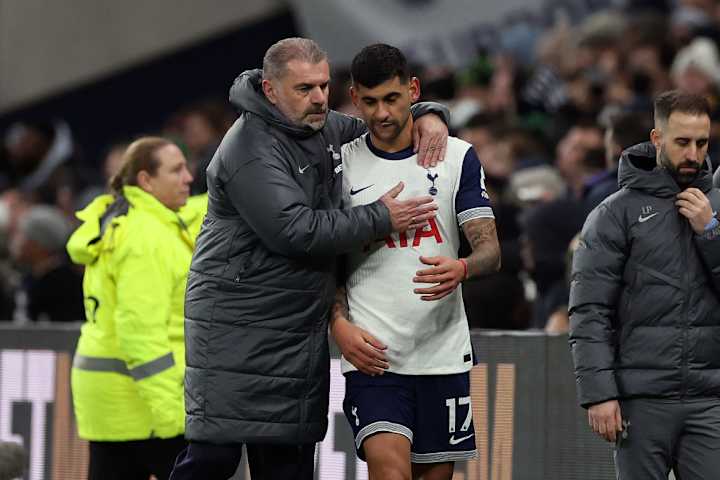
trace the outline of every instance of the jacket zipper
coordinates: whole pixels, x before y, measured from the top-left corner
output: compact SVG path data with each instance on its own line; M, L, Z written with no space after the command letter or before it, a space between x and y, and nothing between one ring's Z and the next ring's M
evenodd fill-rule
M333 180L332 173L334 168L332 160L328 160L326 157L320 160L319 168L320 186L321 187L322 197L321 201L330 205L327 208L337 208L333 203L332 192L332 186ZM328 152L328 144L324 137L319 134L319 141L321 145L322 156L323 155L327 156ZM325 205L321 208L326 208Z
M686 267L684 274L684 284L686 289L684 293L682 315L683 328L682 343L682 372L680 396L683 400L687 392L688 368L688 340L689 318L689 296L691 291L690 286L690 280L689 271ZM685 251L686 265L690 265L690 254L692 237L690 237L689 242L685 242ZM687 225L683 228L690 228Z

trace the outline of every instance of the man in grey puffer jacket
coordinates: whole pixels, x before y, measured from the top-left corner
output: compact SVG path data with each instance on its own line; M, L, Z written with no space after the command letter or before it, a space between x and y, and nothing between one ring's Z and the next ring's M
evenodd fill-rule
M314 445L323 438L327 428L329 369L327 326L335 291L335 256L361 247L390 233L419 227L434 215L430 197L400 200L401 184L371 205L341 210L341 145L366 132L363 122L327 109L329 70L326 54L310 39L287 39L274 44L266 53L262 71L253 69L240 75L230 91L231 100L241 114L224 138L208 168L208 212L198 239L188 278L185 308L186 324L186 435L190 445L179 457L171 479L226 479L234 473L240 459L242 445L246 444L252 478L313 479ZM421 117L436 153L431 161L442 155L448 128L434 114ZM420 104L413 113L416 117L428 112L447 113L441 105Z
M671 469L683 480L715 478L720 470L720 239L720 227L716 218L720 205L720 193L714 188L706 155L710 130L709 104L700 96L672 91L661 94L655 101L655 127L651 133L651 143L640 144L623 151L619 169L620 191L607 198L587 218L574 259L570 299L571 343L580 404L588 410L590 428L608 441L615 442L615 465L618 479L666 480Z

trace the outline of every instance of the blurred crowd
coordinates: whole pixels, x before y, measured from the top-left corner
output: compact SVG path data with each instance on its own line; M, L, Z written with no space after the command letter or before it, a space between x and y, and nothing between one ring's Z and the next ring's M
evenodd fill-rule
M109 191L108 182L121 166L123 152L133 138L123 139L107 146L104 156L93 161L82 157L83 148L73 140L72 127L62 120L18 122L2 133L2 148L0 152L0 320L18 323L54 321L80 321L84 319L82 284L82 269L69 261L65 248L69 236L79 222L74 213L83 208L96 196ZM165 124L159 127L157 134L173 140L181 147L187 159L194 179L191 188L191 196L207 191L205 171L222 137L234 120L235 114L224 101L209 100L182 108L169 115Z
M473 144L484 167L486 187L493 202L503 254L501 272L464 283L463 289L472 328L567 330L568 269L573 243L589 211L617 190L617 163L622 149L647 140L652 126L652 98L661 91L678 88L706 95L714 108L712 138L720 134L720 0L677 0L673 2L630 1L616 8L598 11L573 24L560 16L551 27L540 28L531 14L517 19L502 32L495 47L480 51L468 67L459 71L442 65L417 65L415 70L421 82L422 99L439 101L451 107L451 133ZM69 264L63 247L75 223L74 212L106 189L107 179L115 172L128 139L109 146L103 159L83 159L81 146L73 142L72 127L61 120L19 122L1 134L0 173L0 319L18 322L82 320L82 272ZM205 191L204 171L222 137L235 118L227 103L221 100L189 106L172 113L156 133L174 139L187 155L194 179L192 194ZM337 68L331 87L331 108L354 115L348 93L349 73ZM710 157L720 162L720 146L711 139Z

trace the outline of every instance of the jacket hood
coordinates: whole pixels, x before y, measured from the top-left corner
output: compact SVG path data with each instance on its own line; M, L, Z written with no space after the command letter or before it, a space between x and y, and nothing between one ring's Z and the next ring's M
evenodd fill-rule
M94 263L98 257L100 252L100 247L101 219L109 207L115 200L112 195L106 194L95 198L88 206L76 213L76 217L83 222L71 236L66 247L70 257L74 263L79 264L88 265Z
M306 138L311 136L317 132L308 126L298 126L291 123L273 104L269 102L262 90L262 69L246 70L236 78L230 90L229 97L230 101L236 108L239 112L248 112L258 116L268 123L294 137Z
M76 217L84 222L71 236L66 247L73 263L87 265L95 262L100 254L104 240L104 234L109 224L117 222L116 218L126 215L131 207L137 208L151 215L159 221L167 224L185 226L185 219L181 218L179 214L167 208L152 195L135 186L124 186L122 196L116 197L108 194L97 197L84 209L76 213ZM202 213L198 207L184 210L187 220L193 221ZM193 243L191 239L186 239L189 245L193 248Z
M631 147L622 152L618 173L618 180L619 186L644 191L654 196L661 197L671 197L680 192L681 188L670 174L663 168L658 168L657 163L655 146L650 142L645 142ZM704 192L709 191L712 186L712 175L710 169L709 156L705 160L700 173L690 186L697 188Z

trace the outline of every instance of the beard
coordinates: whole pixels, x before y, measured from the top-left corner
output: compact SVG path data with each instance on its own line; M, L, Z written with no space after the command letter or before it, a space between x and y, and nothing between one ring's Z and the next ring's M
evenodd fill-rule
M702 166L700 163L692 161L685 161L676 166L672 162L662 149L659 153L660 163L661 166L666 169L680 187L687 187L698 178ZM683 169L692 169L689 171L680 171Z
M309 127L315 131L321 130L324 126L326 122L327 116L327 105L322 107L313 107L305 111L301 120L300 121L300 125ZM312 120L308 118L310 115L314 115Z
M276 103L275 106L291 124L297 127L308 127L316 131L318 131L322 129L326 123L328 110L327 104L321 105L312 105L304 111L300 113L281 103Z
M406 126L410 116L409 111L407 116L399 120L371 121L369 123L369 128L377 138L385 142L392 142L399 136Z

